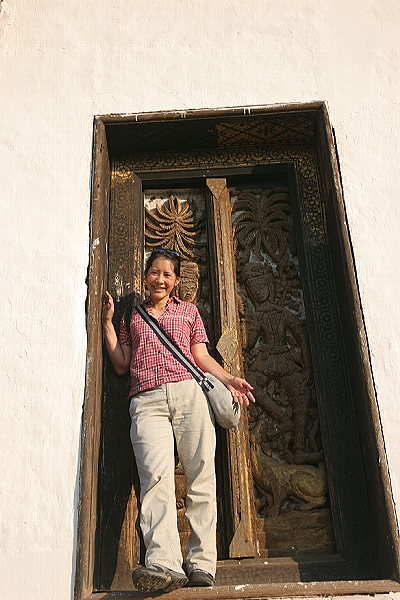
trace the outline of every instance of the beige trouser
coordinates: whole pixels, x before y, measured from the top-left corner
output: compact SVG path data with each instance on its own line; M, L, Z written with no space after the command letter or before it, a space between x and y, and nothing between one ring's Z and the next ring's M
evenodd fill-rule
M202 569L214 575L216 567L216 492L214 459L215 451L215 432L213 418L205 395L195 380L164 384L133 396L130 404L131 428L131 438L140 480L141 517L140 522L146 548L145 565L158 564L182 573L182 557L177 522L174 471L175 467L174 450L174 435L180 460L185 472L187 482L186 513L192 531L187 545L186 565L189 571L194 568Z

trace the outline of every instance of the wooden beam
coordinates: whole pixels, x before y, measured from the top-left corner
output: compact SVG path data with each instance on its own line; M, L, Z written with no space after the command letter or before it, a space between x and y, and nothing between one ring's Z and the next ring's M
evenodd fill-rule
M100 119L96 119L94 125L93 174L91 190L90 253L88 276L87 315L87 347L86 384L82 423L81 445L80 497L78 521L78 533L75 599L85 598L93 588L93 578L95 559L95 534L97 522L97 494L102 385L103 362L102 357L102 331L101 318L102 302L107 274L107 251L110 184L110 169L104 123Z

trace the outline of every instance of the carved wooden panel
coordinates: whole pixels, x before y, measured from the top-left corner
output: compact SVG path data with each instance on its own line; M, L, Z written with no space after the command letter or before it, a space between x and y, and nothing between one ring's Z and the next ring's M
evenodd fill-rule
M234 374L242 374L242 362L238 334L238 313L235 296L232 292L235 276L229 196L224 179L206 180L209 196L207 211L208 229L205 228L204 190L147 190L145 196L146 218L146 251L150 252L153 247L163 247L179 251L182 257L182 278L179 288L179 297L198 304L211 340L218 339L217 348L227 368ZM231 510L229 521L230 535L225 531L227 524L227 517L219 519L219 528L225 530L218 535L221 546L223 538L230 549L220 547L220 554L231 556L252 556L256 553L254 541L254 523L252 502L253 496L249 480L247 441L247 416L244 412L240 428L228 434L223 451L228 468L230 484L228 489L219 488L219 499L220 513L225 514ZM189 534L188 524L184 516L185 505L184 476L178 463L176 479L178 519L183 550ZM210 303L210 289L214 301L212 307Z
M193 189L161 190L147 189L145 193L145 253L147 257L153 248L159 247L172 249L181 253L181 280L176 293L182 299L197 305L204 321L211 345L214 346L214 331L210 321L210 293L207 230L206 231L204 189Z
M209 287L207 283L209 279L207 255L207 234L205 224L205 211L204 190L194 189L161 190L147 189L144 196L145 214L145 255L149 256L153 248L165 248L177 251L181 256L181 279L176 294L182 299L197 305L203 318L210 340L214 341L213 329L211 325L209 303ZM177 455L175 479L177 518L183 556L185 557L186 545L191 532L189 523L186 517L186 481L184 472Z
M178 250L182 256L182 279L178 293L180 297L199 304L208 330L214 332L216 323L220 324L218 348L230 370L241 373L243 359L235 352L230 359L222 342L234 332L237 347L236 315L239 308L246 375L256 388L257 404L250 412L250 454L246 451L248 433L247 419L240 444L238 439L228 452L228 463L244 460L243 466L229 467L233 525L230 556L247 556L257 553L273 555L300 554L311 550L315 552L333 551L335 546L328 501L326 477L313 380L313 374L305 318L305 311L288 189L231 189L232 216L235 233L237 283L226 279L231 268L235 269L235 260L231 251L222 247L232 236L231 230L224 232L224 218L230 220L229 192L224 179L213 179L209 183L215 205L208 217L210 233L215 222L216 231L208 241L205 225L204 193L201 189L161 190L147 190L145 194L146 220L146 253L156 246ZM247 516L244 500L249 494L249 476L254 479L255 511L257 518L257 549L238 541L242 528L244 540L249 539L254 516L251 509ZM188 524L184 517L185 497L183 475L179 463L177 469L178 510L183 548L189 534ZM219 288L221 295L221 306L211 327L210 284L207 255L216 257L211 276L221 280L213 283L214 297ZM230 320L223 317L231 304L233 312ZM218 268L218 251L221 261L225 268ZM294 539L291 533L294 523L297 534ZM227 205L223 206L222 195L227 195ZM246 517L249 521L245 528L241 522Z
M130 440L129 395L130 382L128 375L117 376L106 354L101 412L102 425L101 454L99 469L99 510L96 541L97 547L97 560L94 585L98 589L123 589L132 587L130 572L140 561L141 550L140 546L138 498L138 478ZM112 174L112 191L110 203L110 217L108 271L107 288L115 299L114 324L118 333L121 320L126 308L139 297L142 287L143 247L143 202L141 180L134 172L116 168L115 163Z
M326 473L316 398L301 279L288 188L256 187L231 189L231 196L244 359L246 376L255 387L258 404L250 407L250 446L251 466L255 490L259 552L273 556L334 551L335 544L328 501Z

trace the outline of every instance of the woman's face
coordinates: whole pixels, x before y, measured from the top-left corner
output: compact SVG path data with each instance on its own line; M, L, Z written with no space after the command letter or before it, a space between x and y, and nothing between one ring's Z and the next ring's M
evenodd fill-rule
M169 297L175 287L179 282L179 278L176 276L173 263L167 257L160 256L154 260L148 271L145 280L145 284L154 303L160 302L164 299Z

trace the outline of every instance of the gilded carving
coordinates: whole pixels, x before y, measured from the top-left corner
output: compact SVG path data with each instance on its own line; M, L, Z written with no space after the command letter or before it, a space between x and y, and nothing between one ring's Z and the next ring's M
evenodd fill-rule
M222 357L227 368L229 369L233 363L238 354L239 346L237 340L237 333L233 331L229 332L228 331L224 331L217 344L217 349Z

